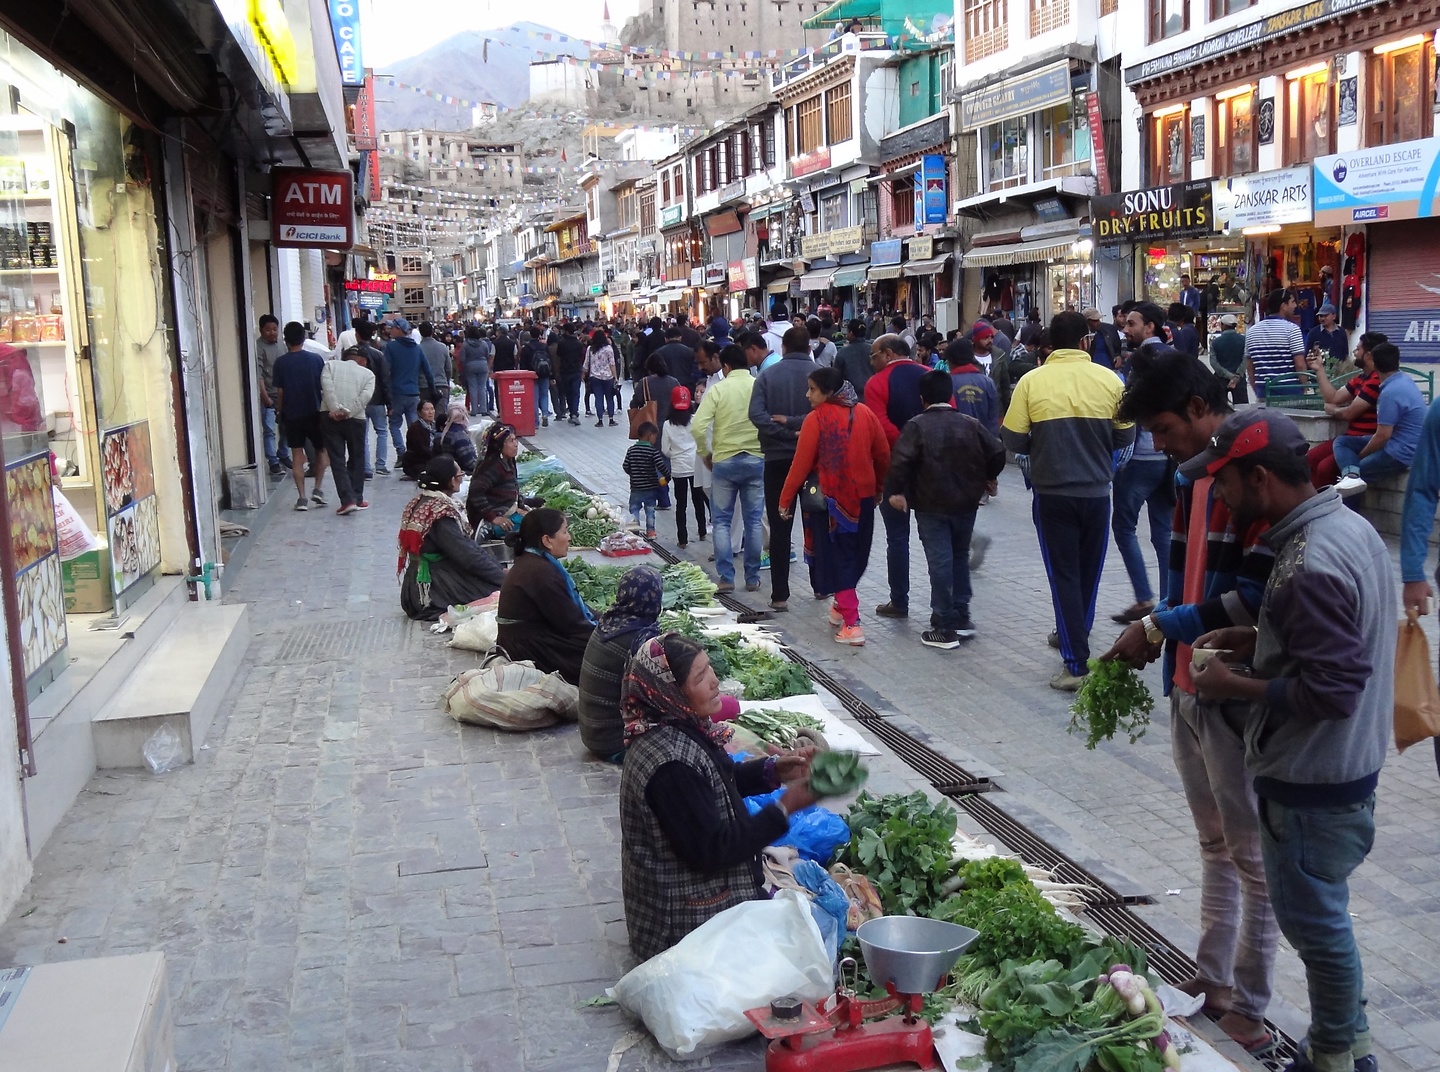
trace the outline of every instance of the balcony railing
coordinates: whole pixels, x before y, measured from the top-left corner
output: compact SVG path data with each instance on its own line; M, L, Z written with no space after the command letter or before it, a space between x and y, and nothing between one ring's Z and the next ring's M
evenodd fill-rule
M811 50L771 71L772 88L776 88L825 66L838 57L864 51L885 51L891 48L889 37L883 33L865 33L846 35L828 42L819 48ZM853 43L846 38L853 39Z
M559 246L557 256L557 261L562 262L595 252L595 246L593 240L588 240L577 243L571 243Z

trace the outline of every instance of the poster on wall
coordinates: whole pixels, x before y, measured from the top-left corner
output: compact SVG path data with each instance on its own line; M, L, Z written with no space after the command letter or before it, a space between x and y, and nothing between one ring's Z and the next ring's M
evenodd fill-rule
M67 640L62 573L58 545L49 455L46 451L23 458L6 467L5 478L11 525L10 539L15 562L20 635L24 675L28 679L65 648Z
M1315 223L1326 226L1342 226L1358 223L1435 217L1440 200L1440 138L1430 138L1321 157L1314 159Z
M112 589L117 596L159 566L160 557L158 519L148 422L142 421L105 432L102 439L102 477L112 569Z

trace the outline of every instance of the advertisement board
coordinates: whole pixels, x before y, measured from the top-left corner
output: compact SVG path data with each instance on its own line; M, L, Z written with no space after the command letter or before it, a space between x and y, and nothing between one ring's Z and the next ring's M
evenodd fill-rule
M1068 60L1063 60L1036 71L1004 80L994 85L961 96L961 129L969 131L1007 119L1023 116L1066 102L1070 96L1071 79Z
M322 248L349 249L353 244L354 211L353 202L353 177L350 171L327 171L276 166L271 173L272 243L279 248Z
M1435 217L1440 184L1440 138L1431 138L1321 157L1314 160L1314 190L1315 222L1320 225L1341 226L1358 223Z
M1214 180L1212 191L1216 229L1224 233L1260 226L1270 226L1311 222L1313 214L1311 168L1308 164L1297 167Z
M361 45L361 34L359 0L329 0L330 18L343 84L349 86L359 86L365 83L365 73Z
M1213 199L1211 181L1207 179L1131 191L1091 198L1092 226L1096 244L1115 245L1131 242L1202 236L1213 232Z
M945 157L938 154L926 154L923 158L917 190L922 199L922 204L917 206L916 221L923 220L924 225L945 224L947 216L947 182Z

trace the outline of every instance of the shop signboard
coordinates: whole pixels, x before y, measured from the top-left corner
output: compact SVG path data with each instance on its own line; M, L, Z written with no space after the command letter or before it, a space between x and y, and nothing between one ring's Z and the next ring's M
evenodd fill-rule
M1313 213L1311 182L1311 168L1308 164L1290 168L1213 180L1213 199L1216 230L1225 233L1252 228L1311 222Z
M796 178L822 171L830 167L831 161L830 147L826 146L792 158L789 163L791 177Z
M742 292L748 289L745 266L743 261L732 261L727 264L728 290L732 293Z
M911 238L908 243L908 260L922 260L932 258L934 254L933 247L933 238L929 236Z
M821 233L801 236L801 255L807 259L818 259L827 256L829 251L829 234Z
M378 147L378 124L373 77L365 76L357 96L354 112L354 123L357 149L361 154L366 165L362 178L362 185L366 199L372 202L379 202L382 198L381 174Z
M704 272L704 283L709 286L725 283L727 278L725 265L716 263L706 265Z
M964 94L961 98L961 128L968 132L983 126L1026 115L1066 102L1070 98L1071 86L1069 60L1063 60L1032 72L1004 80L988 87Z
M1207 179L1131 191L1091 198L1092 225L1095 243L1104 246L1143 241L1161 241L1177 238L1198 237L1212 233L1214 219L1211 181Z
M365 83L365 72L361 48L361 36L359 0L329 0L330 20L343 83L347 86L359 86Z
M916 185L917 199L921 202L916 205L915 219L918 225L945 224L947 217L947 183L945 157L938 154L926 154L922 159L919 181Z
M829 254L836 255L856 252L864 245L864 227L859 225L841 228L827 232Z
M680 224L684 218L684 205L673 205L664 207L660 210L660 226L669 227Z
M288 133L291 117L290 103L284 83L256 26L251 22L250 0L216 0L216 6L231 35L276 111L275 121L267 122L267 134Z
M388 304L388 295L384 293L367 291L358 293L356 301L361 308L371 310L385 310Z
M351 292L372 293L386 295L395 293L395 278L391 276L387 278L347 279L344 284L344 289Z
M704 286L706 270L703 266L691 268L689 276L689 285L693 287Z
M589 286L588 291L591 296L599 296L605 294L605 285L597 283Z
M1437 215L1437 206L1440 202L1440 138L1431 138L1322 157L1314 161L1315 222L1320 225L1339 226L1380 221L1428 218Z
M872 265L888 265L899 264L902 258L903 244L902 239L889 239L872 242L870 249L870 260Z
M719 203L726 204L742 199L745 194L745 182L743 179L727 184L719 189Z
M1093 167L1097 181L1098 191L1101 195L1111 194L1111 187L1104 139L1102 111L1098 93L1091 92L1086 94L1087 121L1090 135Z
M301 168L277 167L271 171L271 187L272 243L279 248L331 248L348 249L353 243L354 214L353 199L353 174L349 171L325 171Z

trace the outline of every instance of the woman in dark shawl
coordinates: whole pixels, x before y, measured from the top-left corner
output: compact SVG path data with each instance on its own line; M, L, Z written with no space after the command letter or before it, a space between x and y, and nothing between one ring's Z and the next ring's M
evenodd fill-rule
M435 621L449 606L466 604L493 594L504 582L505 572L498 559L476 544L454 494L464 477L452 456L442 455L433 459L418 476L418 494L404 507L398 540L400 553L397 571L403 575L401 586L401 606L412 619Z
M632 656L641 643L658 634L658 619L662 608L663 586L661 574L653 567L641 565L631 568L621 578L614 604L600 616L597 627L588 640L581 669L579 726L582 741L591 754L617 762L623 761L623 719L620 711L622 683Z
M501 589L498 611L498 645L512 661L532 661L543 673L559 672L566 681L578 686L585 650L597 618L583 602L570 575L560 562L569 552L570 538L564 513L549 507L530 511L507 539L518 551Z
M816 801L808 783L812 748L735 764L723 747L733 731L726 723L712 721L720 706L719 683L702 646L679 634L671 633L642 642L633 658L622 688L626 749L620 792L623 898L632 951L643 961L663 951L726 908L763 896L760 851L788 831L788 815ZM753 816L748 814L741 796L769 792L784 782L787 792Z

